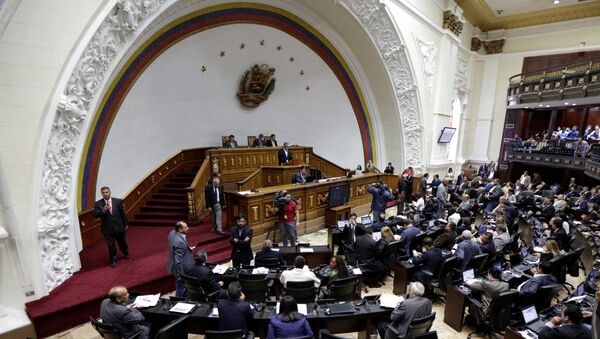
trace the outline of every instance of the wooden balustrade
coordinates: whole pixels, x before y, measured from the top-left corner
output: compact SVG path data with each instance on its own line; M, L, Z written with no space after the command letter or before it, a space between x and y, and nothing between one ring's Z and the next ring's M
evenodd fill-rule
M210 157L206 156L194 178L194 179L190 186L186 188L186 191L188 203L188 223L198 223L205 216L209 213L205 208L206 197L205 196L204 190L212 174L212 169L210 163Z
M130 218L139 211L142 206L152 195L157 193L159 188L163 186L165 182L178 173L186 171L190 171L199 166L200 162L204 159L207 148L195 148L181 151L160 165L149 174L136 185L122 198L125 207L126 213ZM84 247L92 244L102 238L100 227L100 220L93 217L93 208L79 212L79 222L82 241Z
M350 169L341 167L326 159L320 156L315 153L310 149L311 152L306 154L305 158L305 163L309 165L313 168L319 170L324 175L330 177L334 177L343 176L347 175Z
M245 191L258 188L263 186L263 182L262 180L263 176L262 169L260 168L255 171L249 176L243 180L237 182L238 191Z

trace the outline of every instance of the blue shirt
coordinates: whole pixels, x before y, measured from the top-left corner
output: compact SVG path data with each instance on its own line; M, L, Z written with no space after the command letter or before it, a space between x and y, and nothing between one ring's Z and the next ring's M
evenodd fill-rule
M303 314L300 319L292 322L286 322L282 321L279 314L271 318L268 326L267 339L284 338L292 338L306 336L313 336L313 333L307 320Z

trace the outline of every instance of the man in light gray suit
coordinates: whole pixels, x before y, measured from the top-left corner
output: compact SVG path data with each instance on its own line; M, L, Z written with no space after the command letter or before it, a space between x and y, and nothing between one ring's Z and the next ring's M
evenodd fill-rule
M176 297L185 297L187 292L180 280L179 275L185 272L185 270L193 265L193 256L192 252L193 248L187 242L186 238L189 228L185 222L180 221L175 224L175 229L171 231L168 237L168 254L167 271L175 276L176 282Z
M129 295L127 289L123 286L115 286L109 290L109 298L103 300L101 304L100 313L100 317L104 323L109 324L116 328L120 335L124 338L132 337L141 330L144 332L134 338L145 339L149 338L150 328L144 322L145 318L141 312L124 304L128 299Z
M405 338L410 323L415 319L421 318L430 315L432 312L432 301L423 297L426 288L419 282L413 282L409 285L407 298L399 303L397 307L392 311L391 318L392 323L383 322L378 324L378 331L381 338L386 339Z

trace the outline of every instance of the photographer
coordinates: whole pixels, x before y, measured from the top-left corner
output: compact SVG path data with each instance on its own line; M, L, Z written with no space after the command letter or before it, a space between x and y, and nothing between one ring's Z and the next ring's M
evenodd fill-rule
M279 224L280 228L282 241L284 246L288 246L288 239L291 244L291 246L295 246L297 237L296 229L296 225L299 220L299 213L298 211L299 207L292 197L290 193L282 192L283 198L276 198L278 203L280 214L281 219Z
M387 205L387 202L395 200L394 196L392 194L389 186L383 182L378 183L374 184L368 186L368 192L372 194L373 198L371 208L374 216L378 216L381 214L385 214L385 210Z

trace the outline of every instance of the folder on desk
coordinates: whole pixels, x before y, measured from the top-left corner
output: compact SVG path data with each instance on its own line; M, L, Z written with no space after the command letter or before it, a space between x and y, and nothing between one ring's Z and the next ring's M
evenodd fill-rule
M381 307L392 308L396 308L398 304L404 300L404 298L403 297L392 294L385 293L381 295L380 301L380 305Z
M186 314L190 313L196 308L196 304L185 303L183 302L179 302L173 307L168 311L172 312Z
M220 264L216 266L212 269L213 273L222 275L223 274L227 271L228 267L229 266L222 265Z

